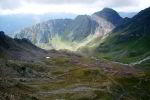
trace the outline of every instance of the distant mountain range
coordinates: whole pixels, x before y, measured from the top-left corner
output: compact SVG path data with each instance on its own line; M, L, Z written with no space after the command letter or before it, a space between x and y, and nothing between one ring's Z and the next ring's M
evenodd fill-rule
M67 18L73 19L77 16L76 14L66 13L52 13L48 14L40 15L24 14L20 14L6 15L0 15L1 22L0 26L0 30L2 30L6 32L6 34L12 37L13 37L15 32L19 31L24 28L29 27L38 23L52 19L60 19L64 18L62 19ZM129 13L119 12L119 14L123 17L129 17L129 18L133 17L136 13L137 12Z
M71 43L70 46L77 49L79 47L75 47L81 43L83 44L87 44L83 42L87 42L86 40L90 39L96 36L100 36L102 37L111 31L116 27L120 25L120 24L124 22L124 20L117 12L112 9L108 8L104 8L103 10L95 13L90 16L88 15L80 15L78 16L74 19L59 19L51 20L41 23L40 23L28 28L26 28L20 31L15 37L18 38L26 38L28 39L38 46L45 48L63 49L67 49L69 47L65 48L62 47L56 46L61 44L58 44L55 42L64 43L63 45ZM65 40L65 43L64 42Z

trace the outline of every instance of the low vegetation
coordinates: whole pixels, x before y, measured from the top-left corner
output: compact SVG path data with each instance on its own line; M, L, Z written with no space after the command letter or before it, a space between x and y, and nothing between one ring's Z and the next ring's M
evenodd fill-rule
M1 87L0 94L2 100L6 100L7 98L11 100L15 99L16 100L54 100L58 99L71 100L112 100L116 99L133 100L137 100L141 97L141 100L145 100L150 99L149 95L150 91L148 87L149 87L149 80L150 76L149 76L148 72L140 71L126 67L122 65L109 62L110 61L100 60L96 59L78 55L73 53L69 53L61 51L57 52L58 51L51 51L53 52L46 56L49 56L49 58L40 58L39 60L31 61L31 62L11 60L2 61L1 66L5 66L6 70L12 70L8 75L2 74L1 77ZM5 79L2 78L5 76ZM54 56L50 54L56 55Z

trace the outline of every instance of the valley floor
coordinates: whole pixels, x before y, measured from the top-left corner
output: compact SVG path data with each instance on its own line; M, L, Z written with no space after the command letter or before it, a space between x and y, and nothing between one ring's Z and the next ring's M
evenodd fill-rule
M69 52L61 51L57 51L53 50L48 52L47 54L36 59L28 61L24 61L3 59L0 60L0 77L1 75L0 82L0 100L150 100L150 71L145 71L139 68L139 67L124 65L102 59L97 59L93 57L87 57L73 53Z

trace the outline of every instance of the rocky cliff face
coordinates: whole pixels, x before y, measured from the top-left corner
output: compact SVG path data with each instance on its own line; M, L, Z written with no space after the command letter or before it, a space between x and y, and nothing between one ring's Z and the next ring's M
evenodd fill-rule
M97 12L92 15L92 19L93 19L100 25L97 27L96 34L99 34L97 35L101 36L105 35L111 31L116 27L120 25L124 21L122 17L120 17L120 16L117 12L112 9L108 8L105 8L101 11Z
M78 16L77 16L71 24L69 28L70 32L69 31L68 37L72 39L74 41L75 40L76 41L80 41L87 37L88 35L93 34L95 33L96 29L99 25L98 24L95 20L93 20L91 16L85 15L80 15Z
M58 19L54 20L50 20L46 22L40 23L28 28L26 28L20 31L20 33L15 36L18 38L26 38L30 40L35 44L42 43L49 43L49 40L53 38L52 37L56 35L56 34L61 35L63 35L65 33L65 29L67 29L68 25L73 21L70 19Z
M70 19L60 19L50 20L46 22L40 23L31 27L21 30L16 36L18 38L26 38L32 41L32 43L36 44L37 45L42 43L43 44L52 44L51 39L52 41L55 36L59 36L61 40L63 40L71 42L79 42L84 40L90 35L104 36L105 35L111 31L117 26L123 22L123 20L116 11L113 10L108 8L106 8L102 10L102 11L94 13L94 14L90 16L86 15L81 15L77 16L74 20Z

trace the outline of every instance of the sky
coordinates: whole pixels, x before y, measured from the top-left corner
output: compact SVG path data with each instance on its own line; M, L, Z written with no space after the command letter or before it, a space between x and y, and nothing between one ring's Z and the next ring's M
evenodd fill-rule
M65 13L82 14L91 14L95 12L99 11L106 7L112 8L117 11L120 12L139 12L139 11L144 9L150 6L150 0L0 0L0 14L4 15L17 14L35 14L39 15L49 13Z

